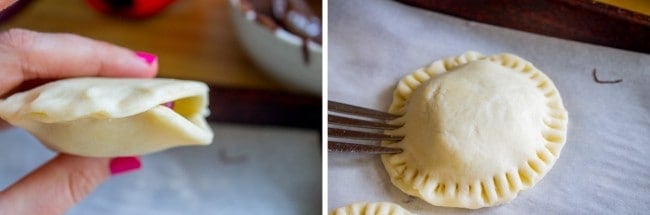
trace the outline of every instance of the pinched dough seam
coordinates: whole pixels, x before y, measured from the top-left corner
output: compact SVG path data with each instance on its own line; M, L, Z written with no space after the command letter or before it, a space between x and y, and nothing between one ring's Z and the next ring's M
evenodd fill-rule
M516 169L471 183L459 183L434 181L428 174L423 174L417 169L409 167L403 154L383 155L384 163L391 168L387 168L392 181L401 189L411 195L421 196L425 200L433 204L438 204L445 196L452 197L459 195L466 195L469 199L478 200L486 206L506 201L513 198L519 191L527 189L541 179L555 162L565 142L568 114L563 107L562 101L553 82L544 74L527 61L510 54L501 54L489 56L484 56L476 52L468 52L460 56L436 61L424 68L418 69L400 80L393 96L394 101L388 111L393 114L404 115L406 111L406 102L414 90L421 84L456 67L473 61L486 59L519 72L537 83L536 87L544 94L549 112L543 120L545 129L541 133L545 141L545 146L537 151L535 157L522 164ZM395 124L404 124L403 118L391 122ZM383 145L388 146L397 143L384 141ZM472 207L472 205L456 205L460 207Z

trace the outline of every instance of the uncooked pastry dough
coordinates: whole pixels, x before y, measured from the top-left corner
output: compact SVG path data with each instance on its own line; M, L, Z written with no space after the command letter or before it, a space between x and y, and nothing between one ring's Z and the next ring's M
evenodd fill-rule
M404 139L398 142L383 142L383 146L403 148L403 153L381 156L393 184L409 195L417 196L433 205L450 207L477 208L492 206L511 201L520 191L531 187L545 175L559 156L566 139L568 116L558 91L551 80L528 61L510 54L483 56L475 52L468 52L461 56L437 61L406 76L398 83L389 113L404 115L390 123L404 125L399 129L386 132L395 135L403 135Z
M17 93L4 100L0 100L0 117L15 126L25 129L41 140L43 144L56 151L85 156L106 157L137 155L153 152L176 146L189 145L205 145L211 143L213 133L203 118L209 114L207 107L207 97L208 87L202 82L167 79L82 78L74 78L49 83L25 92ZM162 104L174 101L173 110Z
M356 203L339 208L336 209L331 212L330 211L330 215L413 215L413 214L400 206L396 204L388 202L384 202L370 203L362 202L360 203Z

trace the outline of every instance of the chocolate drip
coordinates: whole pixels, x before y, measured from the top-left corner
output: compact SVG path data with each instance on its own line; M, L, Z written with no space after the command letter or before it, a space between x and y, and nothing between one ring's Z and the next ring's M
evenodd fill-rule
M245 5L255 10L258 15L256 21L274 30L280 27L302 38L302 43L303 59L305 63L309 63L310 59L308 48L308 42L311 41L322 45L322 26L320 17L321 1L312 0L308 2L304 0L242 0L242 2L249 1ZM318 15L314 12L313 8L318 11Z
M303 60L307 65L310 61L310 58L308 46L308 40L305 38L303 38L302 41L302 48L303 56Z

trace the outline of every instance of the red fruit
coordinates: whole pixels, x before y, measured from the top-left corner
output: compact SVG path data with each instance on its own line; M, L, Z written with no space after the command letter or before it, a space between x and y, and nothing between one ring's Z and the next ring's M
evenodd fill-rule
M96 10L102 13L109 14L115 14L132 18L145 18L156 14L166 8L170 4L175 0L85 0L89 5Z

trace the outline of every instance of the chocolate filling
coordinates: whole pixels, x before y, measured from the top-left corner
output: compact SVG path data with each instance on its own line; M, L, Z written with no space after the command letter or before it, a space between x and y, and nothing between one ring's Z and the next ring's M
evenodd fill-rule
M169 108L173 110L174 108L174 102L172 101L170 102L169 102L161 104L161 105Z
M321 21L322 9L322 2L319 0L241 0L243 10L253 10L257 12L256 21L261 24L273 30L278 28L282 28L302 38L302 44L303 60L309 64L308 41L312 41L318 44L322 44L322 25Z

